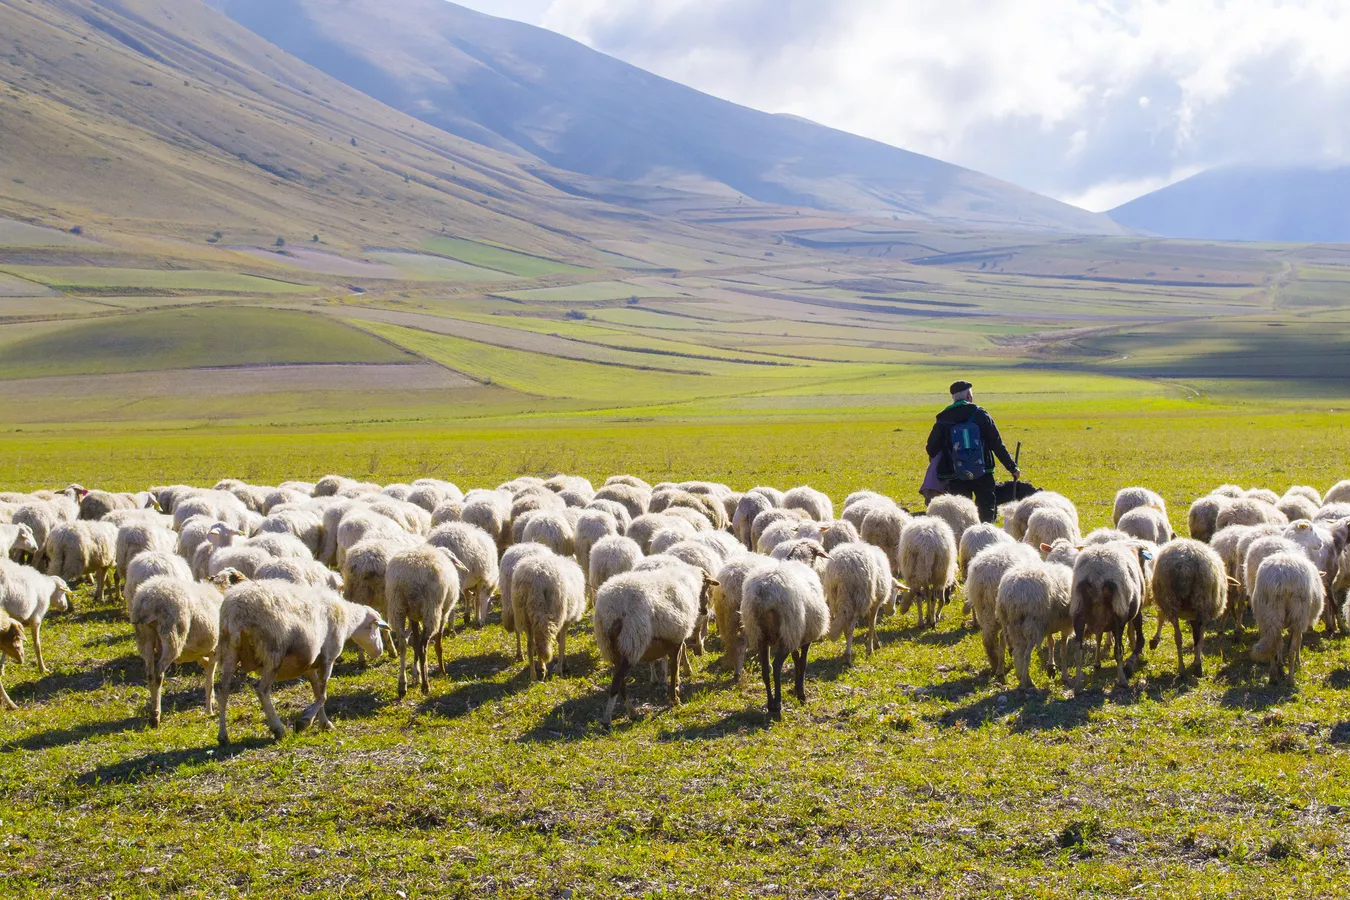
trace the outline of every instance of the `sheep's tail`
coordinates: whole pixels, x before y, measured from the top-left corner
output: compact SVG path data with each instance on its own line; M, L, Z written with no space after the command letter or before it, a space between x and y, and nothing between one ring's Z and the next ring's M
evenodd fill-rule
M1127 594L1121 591L1115 581L1108 580L1102 584L1102 600L1104 605L1112 610L1116 617L1121 620L1130 620L1133 612L1130 608Z
M781 631L779 612L776 608L758 609L756 616L757 629L759 638L759 646L775 647L779 644Z

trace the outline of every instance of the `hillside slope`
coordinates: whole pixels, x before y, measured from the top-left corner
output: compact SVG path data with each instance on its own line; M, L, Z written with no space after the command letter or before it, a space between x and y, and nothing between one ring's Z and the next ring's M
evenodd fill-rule
M82 224L200 239L218 230L228 242L307 240L316 234L337 245L404 244L443 231L564 255L579 251L573 234L598 204L565 194L524 169L517 158L428 127L288 56L197 0L0 0L0 32L5 38L0 62L0 215L63 225Z
M441 0L210 0L231 17L296 56L389 105L456 135L584 175L782 204L973 228L1116 233L1122 230L1106 217L1063 204L979 173L790 116L768 114L729 103L653 75L546 30L477 13ZM589 186L574 183L570 188L583 193Z
M1228 167L1209 170L1139 198L1108 212L1121 225L1175 238L1280 242L1350 242L1350 167L1328 168L1306 167Z

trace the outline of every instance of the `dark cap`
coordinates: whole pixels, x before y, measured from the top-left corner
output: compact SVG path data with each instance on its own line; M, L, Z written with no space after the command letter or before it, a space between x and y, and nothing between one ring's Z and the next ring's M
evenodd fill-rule
M962 380L952 384L950 388L950 392L952 395L956 395L972 389L973 387L972 383Z

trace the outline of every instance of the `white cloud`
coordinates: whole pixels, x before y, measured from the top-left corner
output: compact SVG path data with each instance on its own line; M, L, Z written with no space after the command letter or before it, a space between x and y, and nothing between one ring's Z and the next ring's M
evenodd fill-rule
M536 22L669 78L749 106L797 115L994 174L1045 193L1098 206L1212 165L1235 161L1280 162L1340 159L1350 148L1350 4L1337 0L890 0L474 0L473 6Z

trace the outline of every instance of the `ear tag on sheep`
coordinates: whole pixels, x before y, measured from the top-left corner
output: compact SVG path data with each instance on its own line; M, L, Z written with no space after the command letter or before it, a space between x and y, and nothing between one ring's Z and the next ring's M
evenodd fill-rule
M1140 554L1143 559L1147 561L1152 561L1155 559L1155 555L1152 551L1145 549L1141 549Z

